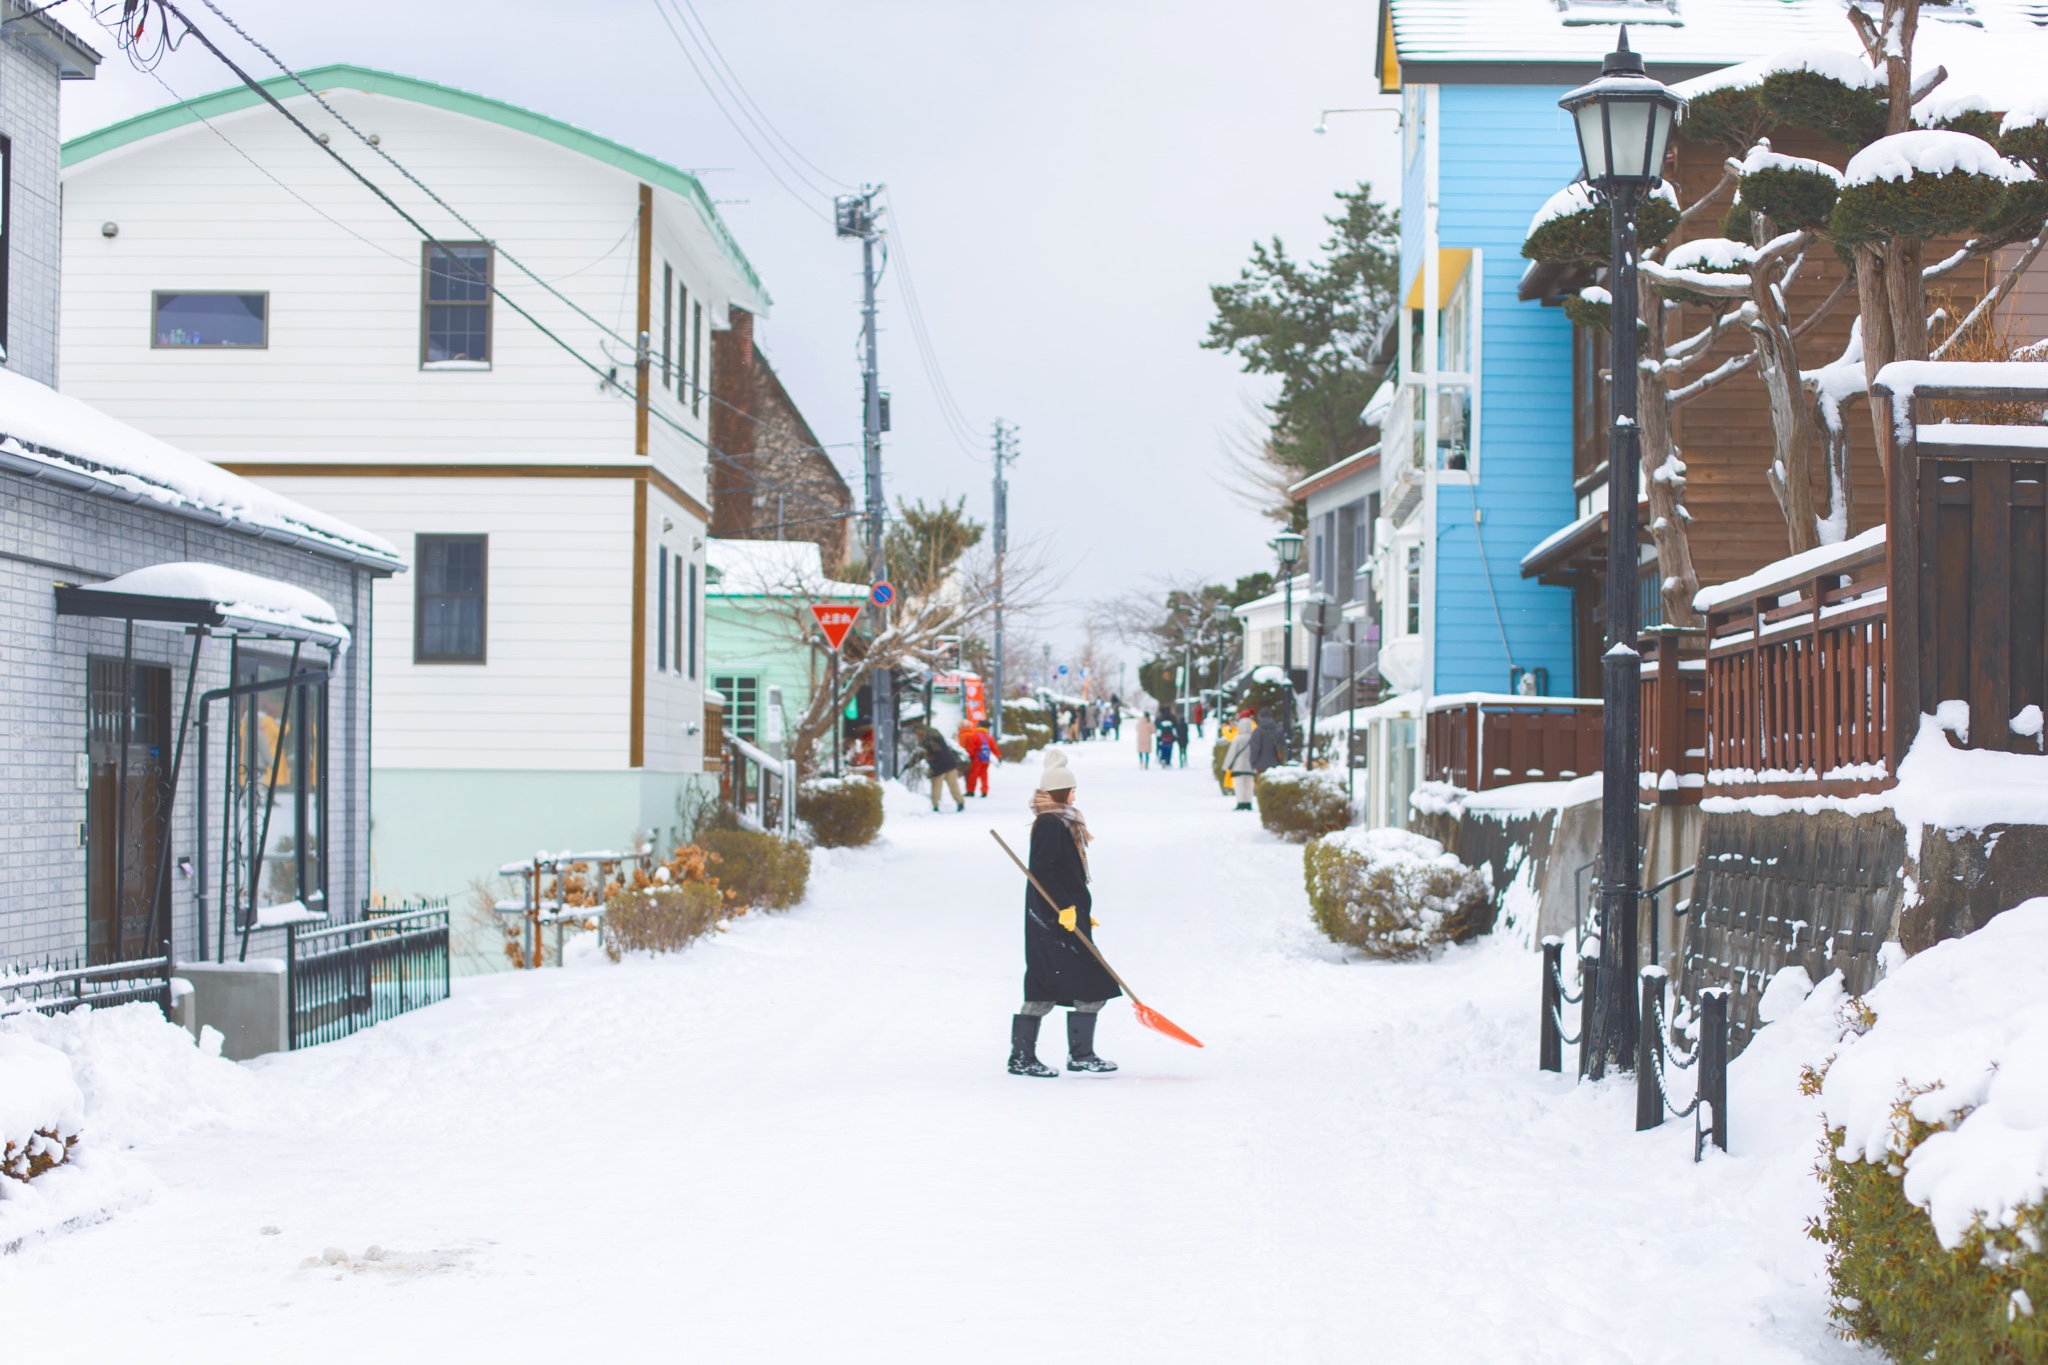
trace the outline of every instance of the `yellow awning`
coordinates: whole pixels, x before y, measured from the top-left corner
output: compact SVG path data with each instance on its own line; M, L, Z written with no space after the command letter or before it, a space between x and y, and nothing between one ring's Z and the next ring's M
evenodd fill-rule
M1441 248L1438 253L1438 276L1437 307L1441 308L1469 266L1474 251L1467 248ZM1411 309L1423 308L1424 268L1418 268L1404 302L1404 307Z

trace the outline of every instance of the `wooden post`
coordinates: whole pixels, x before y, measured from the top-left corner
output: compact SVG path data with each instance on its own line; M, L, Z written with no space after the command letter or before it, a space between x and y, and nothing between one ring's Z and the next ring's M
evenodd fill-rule
M1888 418L1876 435L1886 456L1886 494L1888 622L1884 655L1886 678L1883 757L1888 774L1894 776L1915 735L1921 710L1920 641L1919 457L1917 447L1918 399L1909 396L1902 406L1886 385L1878 383L1870 391Z

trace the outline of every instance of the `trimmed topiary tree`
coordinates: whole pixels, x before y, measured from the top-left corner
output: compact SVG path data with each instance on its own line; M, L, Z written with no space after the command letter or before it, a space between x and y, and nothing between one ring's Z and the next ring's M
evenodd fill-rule
M1304 876L1316 926L1330 939L1375 957L1395 959L1425 956L1446 943L1463 941L1485 931L1491 924L1490 894L1486 874L1462 864L1436 841L1398 828L1346 830L1313 840L1304 852Z
M1347 827L1352 812L1343 779L1326 770L1309 770L1293 765L1274 766L1258 776L1254 800L1263 827L1285 839L1300 842Z
M809 825L815 845L826 847L852 847L865 845L873 841L885 821L882 786L872 779L856 776L812 778L799 785L797 796L797 817Z

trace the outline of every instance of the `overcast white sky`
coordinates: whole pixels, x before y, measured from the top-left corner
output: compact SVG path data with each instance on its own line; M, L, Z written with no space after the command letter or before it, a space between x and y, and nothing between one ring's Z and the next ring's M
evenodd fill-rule
M1390 103L1372 93L1372 6L1364 0L1060 0L1008 5L939 0L695 0L696 11L751 97L803 156L843 182L886 181L939 364L977 442L964 452L941 419L894 279L882 288L881 370L894 407L884 464L892 499L965 496L977 517L989 516L988 424L998 416L1022 426L1022 459L1012 475L1012 537L1043 537L1069 566L1065 636L1082 605L1173 575L1221 580L1267 566L1266 526L1222 489L1223 435L1265 389L1199 343L1211 313L1206 286L1234 278L1253 240L1277 233L1297 252L1321 241L1333 191L1365 178L1394 194L1395 120L1382 114L1333 118L1327 136L1311 134L1321 108ZM544 112L689 168L731 168L703 175L725 216L777 302L758 337L811 423L859 490L858 249L774 182L709 97L650 0L357 0L343 7L272 0L219 0L226 11L297 68L344 60L459 86ZM68 83L63 114L67 137L166 102L162 86L131 68L76 0L55 12L108 56L97 81ZM233 80L197 43L188 42L161 70L180 94L201 94ZM231 35L195 0L187 11L232 51Z

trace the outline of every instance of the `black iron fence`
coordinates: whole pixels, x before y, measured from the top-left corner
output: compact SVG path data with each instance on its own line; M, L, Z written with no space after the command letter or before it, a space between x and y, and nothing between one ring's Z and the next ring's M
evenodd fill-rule
M1700 990L1691 1017L1681 1022L1680 1032L1690 1031L1691 1039L1681 1052L1670 1047L1674 1032L1666 1018L1667 973L1661 967L1647 966L1640 971L1641 1011L1636 1045L1637 1131L1659 1127L1667 1117L1695 1117L1694 1158L1699 1160L1708 1141L1725 1152L1728 1143L1727 1074L1729 1055L1728 991L1715 986ZM1569 993L1562 972L1563 940L1552 935L1542 940L1542 991L1538 1066L1544 1071L1561 1072L1563 1046L1579 1046L1579 1077L1585 1077L1590 1053L1581 1040L1596 1036L1593 1020L1599 988L1598 940L1587 939L1581 949L1578 994ZM1670 1073L1696 1071L1692 1096L1681 1105L1673 1097ZM1563 1008L1574 1003L1579 1007L1578 1034L1564 1032Z
M422 909L367 910L365 920L326 928L289 930L287 981L290 1045L295 1049L338 1039L406 1012L446 999L450 988L449 909L445 901Z
M81 1006L106 1007L135 1002L156 1003L169 1018L172 1005L170 944L165 943L162 956L91 966L48 963L39 968L0 970L0 1016L30 1011L52 1014L64 1013Z

